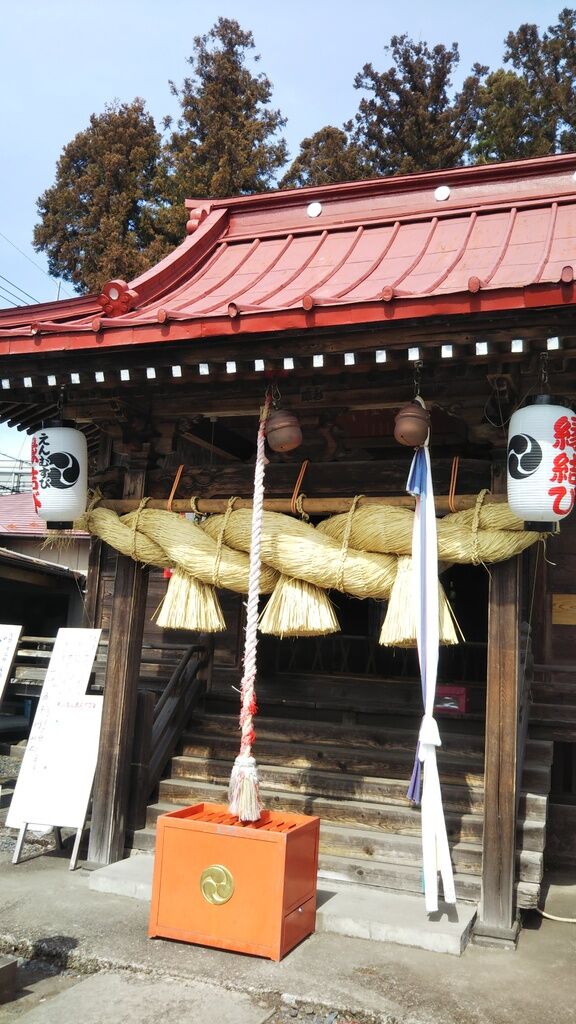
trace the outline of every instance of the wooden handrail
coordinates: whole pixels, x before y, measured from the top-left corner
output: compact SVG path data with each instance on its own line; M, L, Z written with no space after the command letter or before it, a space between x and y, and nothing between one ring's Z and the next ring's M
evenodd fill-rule
M148 790L150 794L157 784L165 765L175 748L193 709L205 687L205 674L200 671L209 664L212 654L212 648L210 643L191 645L183 655L155 708L152 729L150 761L148 771Z

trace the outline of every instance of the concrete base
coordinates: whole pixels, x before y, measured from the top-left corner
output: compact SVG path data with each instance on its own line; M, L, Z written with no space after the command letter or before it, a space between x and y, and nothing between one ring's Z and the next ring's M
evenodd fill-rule
M436 952L460 955L466 947L476 915L476 906L469 904L448 905L440 903L438 914L428 915L425 910L423 899L416 896L383 891L368 887L349 885L328 884L323 880L319 889L316 931L420 948ZM89 889L150 901L154 858L147 855L139 855L93 871L89 880Z
M154 860L153 856L141 855L131 857L107 866L98 868L92 871L89 878L89 886L91 890L125 896L145 901L151 901L152 880Z
M472 942L476 945L483 946L487 948L500 948L510 950L516 950L521 929L521 923L518 917L511 928L499 928L495 926L487 925L480 920L476 920L472 933Z
M466 948L477 911L476 906L469 904L451 905L440 903L437 914L426 914L423 898L400 893L395 893L363 887L351 886L336 892L319 890L316 930L376 941L399 944L459 956Z

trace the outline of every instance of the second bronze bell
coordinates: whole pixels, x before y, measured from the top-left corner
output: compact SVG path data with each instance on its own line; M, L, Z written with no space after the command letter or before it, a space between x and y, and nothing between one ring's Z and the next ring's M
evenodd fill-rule
M266 426L266 437L271 450L279 452L285 452L298 448L302 441L301 428L295 415L284 410L276 409L269 416Z
M425 443L430 427L430 414L419 402L411 402L399 410L395 418L394 437L400 444L411 447L419 447Z

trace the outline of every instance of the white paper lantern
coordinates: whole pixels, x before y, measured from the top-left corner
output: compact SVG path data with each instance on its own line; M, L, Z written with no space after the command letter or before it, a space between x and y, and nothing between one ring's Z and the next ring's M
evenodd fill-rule
M46 522L49 529L67 529L72 527L73 523L86 509L87 489L87 467L88 463L86 438L79 430L66 426L48 426L34 433L32 440L32 491L37 514Z
M508 502L513 512L536 529L539 524L553 524L565 518L573 508L576 490L576 416L570 408L554 404L550 395L539 395L528 405L514 413L510 422L508 438Z

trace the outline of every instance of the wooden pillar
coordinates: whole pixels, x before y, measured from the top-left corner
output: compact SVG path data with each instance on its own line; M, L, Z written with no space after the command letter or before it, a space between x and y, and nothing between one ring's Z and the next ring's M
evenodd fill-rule
M88 563L86 592L84 604L83 627L88 628L96 628L98 625L97 621L100 591L100 586L104 556L104 549L103 542L95 537L91 537Z
M124 854L131 761L148 578L147 570L128 556L119 555L112 604L107 668L105 682L102 722L98 762L95 780L88 860L91 866L101 866L120 860ZM124 497L143 497L146 477L146 455L133 459L124 480Z
M84 605L83 627L88 628L96 628L98 624L97 619L99 608L100 589L102 569L105 555L103 542L98 538L92 536L90 540L86 591ZM109 465L111 454L111 439L104 434L100 439L99 449L96 460L96 470L103 470Z
M488 636L485 759L485 796L481 908L474 931L476 941L508 945L515 943L518 931L514 891L516 848L517 773L518 751L520 575L520 556L490 566ZM505 483L505 466L495 467L494 489L501 490Z

